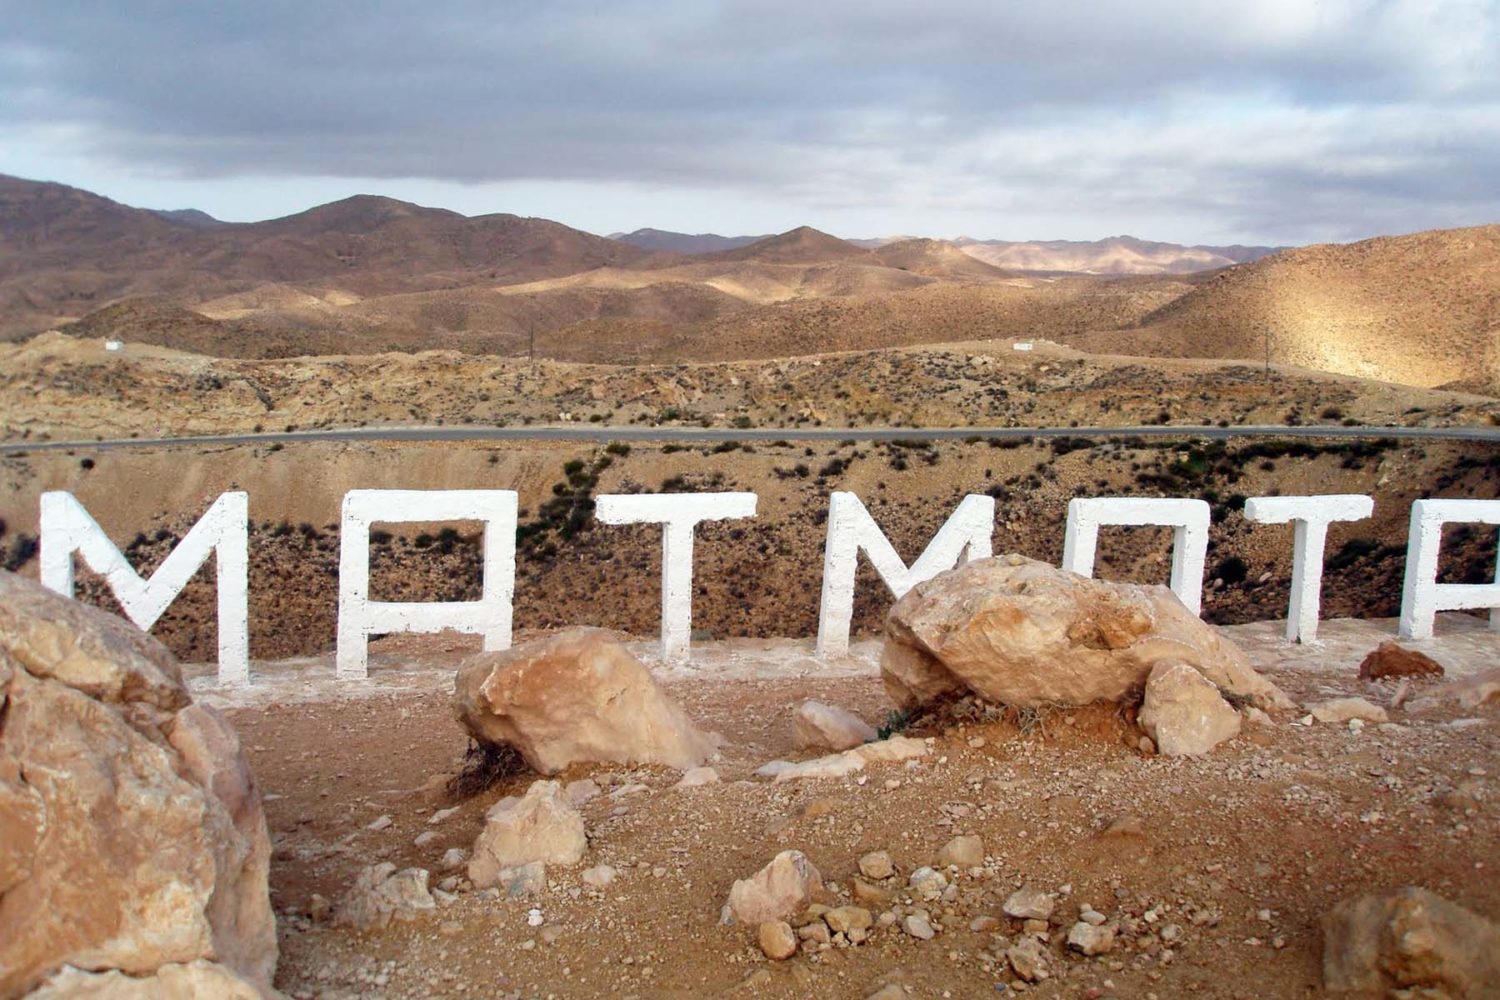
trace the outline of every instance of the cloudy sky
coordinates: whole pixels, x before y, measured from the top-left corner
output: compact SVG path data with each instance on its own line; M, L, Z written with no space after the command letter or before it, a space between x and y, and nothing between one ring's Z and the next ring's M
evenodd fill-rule
M850 237L894 234L1085 239L1120 233L1185 242L1298 243L1500 221L1500 0L1144 0L1076 2L827 0L584 2L223 1L209 4L0 0L0 173L63 181L139 206L200 208L233 221L274 217L357 192L380 193L473 214L495 211L544 216L599 233L646 227L756 234L809 224Z

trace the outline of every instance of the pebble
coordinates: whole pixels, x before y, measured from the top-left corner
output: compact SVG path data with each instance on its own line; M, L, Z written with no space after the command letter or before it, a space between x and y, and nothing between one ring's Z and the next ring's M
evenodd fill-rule
M891 877L896 871L890 855L884 851L877 851L865 854L858 861L859 870L865 877L876 880L882 880Z
M1004 913L1011 918L1048 920L1052 914L1055 905L1052 897L1043 891L1028 886L1024 886L1008 896L1002 908Z
M757 936L760 949L768 958L779 961L790 958L797 950L798 940L790 925L784 921L772 921L759 924Z
M932 926L929 919L925 914L918 912L906 916L903 922L903 927L907 934L921 940L929 940L933 938L936 932Z
M388 828L393 825L393 819L388 815L382 815L367 825L367 829L371 831L378 832Z

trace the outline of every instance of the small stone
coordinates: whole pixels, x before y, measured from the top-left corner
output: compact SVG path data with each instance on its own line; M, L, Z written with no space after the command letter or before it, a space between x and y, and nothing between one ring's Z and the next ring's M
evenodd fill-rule
M797 949L798 940L790 925L783 920L762 922L759 926L757 935L760 948L767 957L773 960L785 960L794 955Z
M1090 957L1110 952L1115 946L1115 929L1110 926L1096 926L1086 921L1079 921L1072 926L1067 937L1067 946L1072 949Z
M436 831L428 830L418 835L413 841L413 845L419 848L425 847L439 839L439 835Z
M953 838L939 852L938 861L941 866L956 866L961 869L982 866L984 862L984 849L982 839L977 836L967 835Z
M452 816L459 812L459 807L454 807L441 809L434 812L428 819L428 823L432 825L436 825L445 821Z
M969 927L972 932L981 933L995 931L999 926L999 921L996 917L988 915L983 915L975 917L970 923Z
M822 916L828 927L835 933L847 933L853 930L865 930L873 925L874 920L870 911L862 907L854 906L841 906L830 910Z
M878 735L874 728L845 710L816 701L807 701L798 708L794 720L793 735L798 748L818 748L844 751L878 739Z
M1359 666L1359 676L1363 679L1378 679L1390 677L1430 676L1441 676L1444 672L1443 666L1432 658L1418 651L1406 649L1395 642L1387 640L1380 643L1377 648L1368 654Z
M827 925L821 920L816 920L798 928L796 933L799 938L814 945L830 943L831 933Z
M932 868L924 866L911 873L908 882L909 886L919 898L929 901L940 898L948 886L946 877Z
M1386 710L1361 697L1347 697L1331 699L1307 705L1307 710L1318 722L1326 724L1342 724L1356 718L1366 722L1380 723L1388 721Z
M822 880L817 868L799 851L790 850L782 852L751 878L734 881L726 904L730 915L741 923L758 924L783 920L806 909L814 893L822 888Z
M1036 938L1026 937L1007 949L1005 954L1007 962L1016 975L1027 982L1037 982L1047 977L1047 959L1043 946Z
M447 850L440 859L439 866L442 870L449 871L464 866L468 858L468 851L463 848L455 847Z
M386 829L393 825L393 819L388 815L382 815L367 825L366 829L374 832L378 832Z
M890 855L884 851L877 851L865 854L859 859L858 866L861 873L868 878L876 880L882 880L890 877L896 872Z
M617 869L604 863L584 870L581 875L581 879L585 884L595 888L602 888L607 886L617 877Z
M1055 904L1051 894L1026 886L1011 893L1003 905L1002 910L1008 916L1018 919L1029 919L1048 920L1053 912Z
M935 931L926 915L918 912L906 916L903 922L903 928L910 936L922 940L931 940L935 935Z
M680 780L674 787L678 789L689 789L719 783L720 778L716 770L710 766L692 768L685 772Z

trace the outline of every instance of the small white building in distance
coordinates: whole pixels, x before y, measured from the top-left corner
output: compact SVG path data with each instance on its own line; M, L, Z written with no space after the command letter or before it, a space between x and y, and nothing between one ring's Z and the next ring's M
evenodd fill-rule
M1034 348L1034 344L1028 341L1013 342L1013 350L1018 351L1031 352Z
M105 351L116 352L122 351L125 343L121 340L111 339L105 341L104 345Z

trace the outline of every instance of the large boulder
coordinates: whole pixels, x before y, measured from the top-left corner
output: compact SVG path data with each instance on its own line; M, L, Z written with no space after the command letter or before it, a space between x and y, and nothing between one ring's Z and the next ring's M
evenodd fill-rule
M987 700L1019 707L1118 701L1140 694L1154 664L1171 660L1189 665L1222 690L1267 709L1288 709L1292 703L1273 685L1252 670L1245 653L1186 609L1167 587L1096 581L1017 554L970 561L916 586L892 606L885 623L888 636L881 662L884 685L897 704L910 709L950 694L972 691Z
M657 684L647 668L604 630L579 627L505 651L480 654L463 664L455 679L455 705L459 721L479 743L512 745L532 768L545 775L555 774L575 762L662 764L684 770L703 764L717 749L716 739L699 731Z
M270 843L258 791L231 727L212 709L192 703L175 660L165 647L123 620L58 596L31 581L0 572L0 931L0 996L16 996L47 981L47 995L75 995L63 982L94 974L181 981L219 976L254 992L269 991L278 954L267 881ZM219 995L240 995L227 987Z
M1330 992L1382 997L1397 990L1431 990L1433 996L1470 997L1500 997L1500 926L1427 890L1414 886L1340 902L1323 920L1324 943L1323 964L1324 987Z

